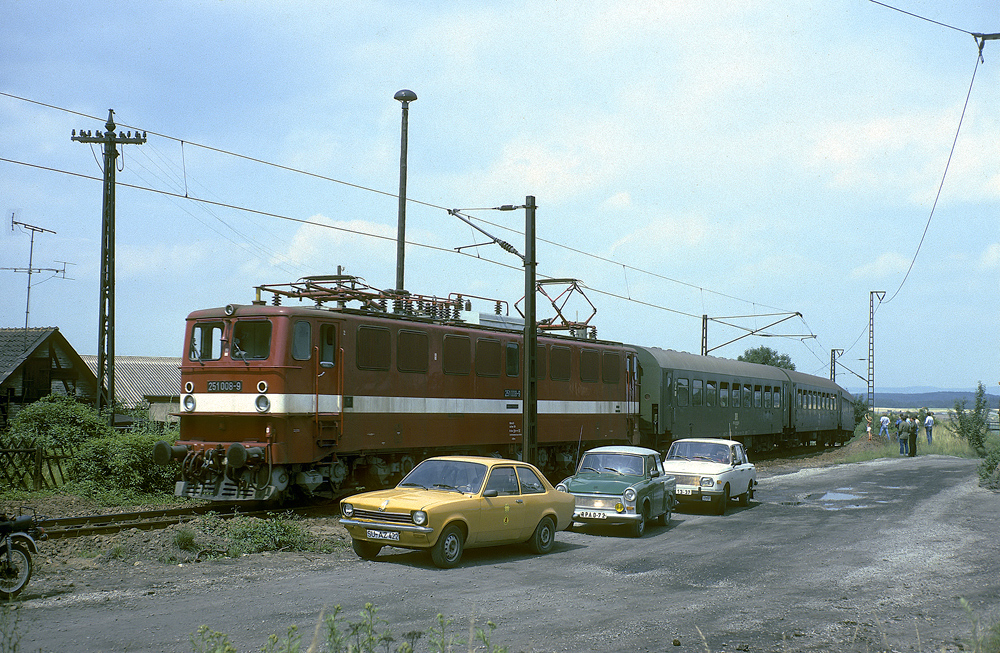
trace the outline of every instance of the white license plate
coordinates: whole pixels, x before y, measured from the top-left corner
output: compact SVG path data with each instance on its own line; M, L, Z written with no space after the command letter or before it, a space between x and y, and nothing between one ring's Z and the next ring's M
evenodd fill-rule
M676 491L677 494L682 495L690 495L694 494L694 490L693 490L689 488L678 488Z
M607 517L606 513L597 511L590 511L584 510L577 513L580 518L591 519L606 519Z
M386 531L367 529L366 534L367 538L371 540L380 540L399 541L400 537L400 533L398 532Z

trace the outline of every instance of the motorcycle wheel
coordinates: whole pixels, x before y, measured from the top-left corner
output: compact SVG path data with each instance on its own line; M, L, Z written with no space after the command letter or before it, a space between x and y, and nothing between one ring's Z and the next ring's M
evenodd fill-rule
M32 562L30 554L21 544L14 543L9 552L5 550L0 553L0 599L8 600L15 598L27 585L32 575Z

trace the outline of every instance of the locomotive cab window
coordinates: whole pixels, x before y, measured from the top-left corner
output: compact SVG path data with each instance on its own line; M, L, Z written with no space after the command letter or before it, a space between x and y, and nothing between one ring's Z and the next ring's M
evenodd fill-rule
M234 360L262 360L268 358L269 354L271 333L271 322L266 320L262 321L247 321L243 320L236 323L233 333L230 355Z
M320 328L320 341L319 345L320 355L320 362L335 364L337 359L337 324L323 324Z
M292 350L292 358L295 360L307 360L311 358L312 351L311 332L311 325L308 321L300 320L295 322L293 327Z
M222 344L223 324L218 322L194 324L189 350L189 358L194 361L217 360L222 356Z
M506 375L509 377L515 377L519 376L520 360L520 356L519 345L516 343L507 343L505 349L505 359Z

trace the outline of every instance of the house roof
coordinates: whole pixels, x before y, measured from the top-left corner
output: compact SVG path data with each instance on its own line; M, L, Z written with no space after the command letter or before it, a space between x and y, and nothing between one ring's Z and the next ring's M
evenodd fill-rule
M28 357L48 338L54 333L58 332L58 327L42 327L38 328L0 328L0 384L4 381L23 364Z
M178 397L181 393L180 357L115 356L115 393L117 401L128 406L134 406L143 401L145 397ZM89 355L80 357L97 376L97 355Z

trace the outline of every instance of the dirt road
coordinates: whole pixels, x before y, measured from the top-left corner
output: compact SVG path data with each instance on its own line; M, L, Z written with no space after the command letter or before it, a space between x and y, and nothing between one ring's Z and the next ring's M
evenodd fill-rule
M958 599L963 596L990 623L997 621L1000 604L1000 563L996 535L1000 530L1000 495L977 487L974 461L941 456L925 456L764 474L756 500L747 508L732 507L725 517L695 511L676 513L669 527L652 528L638 541L614 530L584 529L559 534L554 552L538 558L522 547L467 551L459 569L437 570L424 553L387 550L374 562L361 562L347 547L332 554L272 554L180 566L151 562L95 562L89 570L53 563L42 568L19 604L21 651L192 651L189 637L202 623L229 634L240 651L259 650L270 633L284 633L291 623L310 633L320 608L340 604L353 620L367 601L376 604L396 635L429 628L438 612L454 619L456 635L468 630L469 619L498 624L492 640L515 651L955 651L972 630Z

